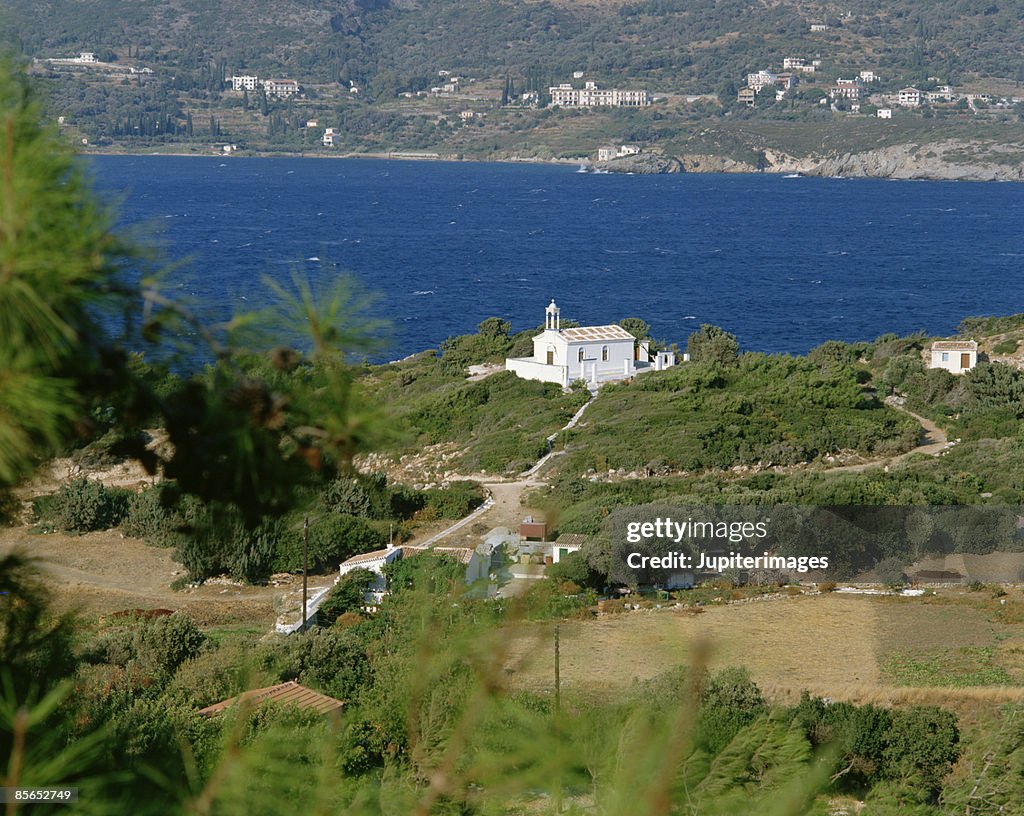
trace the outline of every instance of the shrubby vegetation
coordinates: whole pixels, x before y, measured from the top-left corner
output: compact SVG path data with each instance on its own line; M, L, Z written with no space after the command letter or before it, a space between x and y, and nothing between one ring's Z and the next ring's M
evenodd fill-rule
M956 717L935 707L885 709L826 701L806 694L795 708L772 704L742 668L709 673L698 664L670 671L611 697L582 696L572 690L510 691L505 666L511 634L536 639L535 649L546 649L550 636L522 621L527 610L516 603L472 600L461 593L444 558L411 558L374 616L341 613L334 625L287 638L212 643L185 617L121 619L93 634L79 630L84 649L59 654L37 634L48 614L44 595L36 595L35 619L0 618L0 653L20 643L19 659L51 670L32 675L37 692L45 693L70 672L76 693L57 692L60 707L39 712L28 733L29 747L57 734L77 751L77 762L47 780L75 784L107 813L187 813L209 801L214 812L284 813L311 801L359 815L397 807L399 812L484 814L528 807L544 813L589 802L610 813L660 814L685 802L707 813L769 812L785 803L788 813L818 813L835 794L915 803L922 813L940 815L939 800L966 796L975 778L997 791L1003 768L951 778L950 771L961 752L991 751L993 746L963 744ZM196 709L244 690L293 679L347 702L338 718L268 704L237 707L215 718L202 718ZM31 572L8 559L2 572L18 600L30 598ZM0 756L6 768L17 726L0 706ZM40 757L30 749L19 779L33 780ZM1009 713L1000 733L1014 745ZM70 622L55 621L53 631L71 635ZM350 588L356 590L366 576L353 575ZM6 595L0 613L16 608Z
M872 455L897 453L913 446L919 433L915 422L882 406L873 393L862 384L866 376L851 361L833 361L825 365L811 359L750 353L735 358L735 345L706 327L698 333L709 340L691 338L691 345L704 360L645 375L631 384L607 385L579 428L565 436L567 469L577 472L623 469L651 475L728 468L738 465L794 465L846 450Z
M588 397L585 389L566 394L556 385L523 380L508 372L500 372L478 381L466 381L466 369L469 365L503 361L506 355L532 354L532 330L507 338L495 317L481 323L481 333L446 340L439 358L424 353L396 364L375 368L367 372L363 382L370 394L386 395L398 438L386 445L394 450L419 450L426 445L450 443L456 452L451 464L463 472L517 473L531 466L547 449L547 437L563 426Z
M52 525L59 529L72 532L88 532L107 529L116 526L126 517L129 507L131 491L107 488L99 482L82 476L60 487L56 493L36 500L34 509L38 520Z

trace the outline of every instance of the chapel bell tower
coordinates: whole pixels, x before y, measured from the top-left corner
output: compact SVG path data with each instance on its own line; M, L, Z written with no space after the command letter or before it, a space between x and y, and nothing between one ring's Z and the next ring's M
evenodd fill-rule
M560 310L553 299L546 309L545 318L545 330L555 331L556 332L560 331Z

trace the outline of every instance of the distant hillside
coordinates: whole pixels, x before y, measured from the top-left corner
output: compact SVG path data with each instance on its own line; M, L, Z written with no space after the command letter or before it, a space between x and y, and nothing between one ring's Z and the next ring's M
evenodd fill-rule
M334 152L424 152L445 157L571 159L593 155L599 145L627 141L677 158L684 170L771 170L906 177L1021 178L1023 104L1014 104L1024 77L1024 0L893 0L882 5L864 0L836 3L805 0L578 0L275 0L76 0L10 0L0 15L0 41L13 39L47 87L54 117L62 117L71 137L99 148L151 149L163 144L203 152L225 141L243 150L322 151L324 127L335 128ZM911 83L926 91L947 83L963 93L982 90L1010 100L995 107L966 101L904 113L887 123L875 123L873 106L850 118L849 106L817 104L836 78L853 76L870 69L880 77L868 90L887 94ZM548 86L574 79L644 89L654 94L657 104L643 109L557 110L542 107ZM771 93L759 95L753 110L736 103L747 73L766 68L779 72L787 55L819 61L818 68L778 105ZM303 93L287 102L226 90L225 79L237 72L297 80ZM46 62L90 50L104 64L90 67ZM525 90L541 92L541 108L501 106ZM454 93L428 94L449 73L464 80ZM916 154L916 148L940 143L942 148ZM879 159L874 152L899 147Z
M837 3L731 0L642 0L638 2L525 2L506 0L274 0L222 0L8 0L23 49L32 56L54 56L82 49L120 54L131 45L144 58L189 69L226 59L229 70L246 69L268 73L286 72L305 82L328 82L342 76L390 90L434 81L440 67L479 77L542 71L554 78L579 69L605 80L642 80L655 91L705 92L791 54L813 56L836 66L870 65L885 76L924 77L931 73L960 82L973 77L1024 78L1024 2L1020 0L894 0L881 4L864 0ZM828 23L829 31L811 33L810 22Z

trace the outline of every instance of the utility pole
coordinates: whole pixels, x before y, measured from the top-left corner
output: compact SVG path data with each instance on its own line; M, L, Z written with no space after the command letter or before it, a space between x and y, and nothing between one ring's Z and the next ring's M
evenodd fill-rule
M556 625L554 631L554 671L555 693L555 705L556 715L560 710L560 626Z
M302 599L302 614L301 631L306 632L307 624L308 570L308 548L309 522L308 515L304 517L303 534L303 576Z

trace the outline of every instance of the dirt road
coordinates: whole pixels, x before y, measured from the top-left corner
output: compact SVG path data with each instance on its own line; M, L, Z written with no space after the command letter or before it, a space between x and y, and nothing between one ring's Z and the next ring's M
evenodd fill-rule
M25 527L0 529L0 555L19 550L39 560L38 565L54 594L54 602L58 609L76 611L87 617L136 608L161 608L186 611L202 625L244 622L270 625L274 619L274 600L283 590L275 587L247 587L224 583L212 583L176 591L170 588L171 581L182 575L182 567L173 560L171 550L151 547L137 539L125 538L116 530L73 536L62 534L33 534Z

